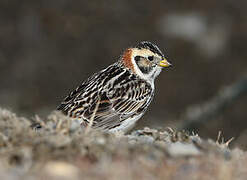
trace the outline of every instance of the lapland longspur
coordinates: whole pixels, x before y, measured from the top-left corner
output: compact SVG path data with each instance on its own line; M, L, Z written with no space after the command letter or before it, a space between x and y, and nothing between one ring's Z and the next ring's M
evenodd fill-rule
M163 68L171 65L166 59L164 55L157 46L150 42L144 41L135 46L136 47L126 49L117 62L109 66L105 69L91 76L78 87L68 95L58 107L57 109L60 110L67 115L71 117L80 119L82 125L87 126L92 116L93 118L92 128L100 129L112 132L121 131L126 132L134 126L136 122L143 115L153 98L155 89L154 84L154 80L160 73Z

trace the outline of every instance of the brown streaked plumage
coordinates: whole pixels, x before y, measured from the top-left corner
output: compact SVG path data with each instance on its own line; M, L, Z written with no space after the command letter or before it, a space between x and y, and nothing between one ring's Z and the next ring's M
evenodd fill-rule
M112 132L121 131L125 132L132 128L137 120L143 115L153 98L154 94L154 80L158 75L163 67L160 66L166 67L170 64L165 60L163 55L156 45L145 41L138 44L136 47L125 50L119 61L111 65L105 69L93 75L84 82L67 96L57 109L60 110L67 115L71 117L81 119L82 125L87 125L95 112L95 114L92 126L94 128L100 129Z

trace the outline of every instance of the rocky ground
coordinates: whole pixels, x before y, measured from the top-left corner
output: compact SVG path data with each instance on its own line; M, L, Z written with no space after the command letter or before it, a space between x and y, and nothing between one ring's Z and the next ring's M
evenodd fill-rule
M169 128L164 131L146 128L135 131L128 135L118 134L110 134L91 130L87 131L83 130L78 124L78 122L65 117L58 112L54 112L45 119L41 119L37 116L30 120L16 115L8 110L0 109L0 179L9 179L13 180L18 179L121 179L191 179L198 179L202 180L207 179L246 179L247 173L246 163L247 161L247 153L239 149L230 149L228 146L230 141L226 142L220 137L216 140L205 140L192 133L182 132L178 132Z

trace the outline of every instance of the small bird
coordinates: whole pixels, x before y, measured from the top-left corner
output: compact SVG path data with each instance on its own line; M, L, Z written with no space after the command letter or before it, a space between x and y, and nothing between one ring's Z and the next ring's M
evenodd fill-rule
M66 97L57 109L61 111L66 115L80 120L83 126L87 126L92 118L91 128L100 129L104 131L114 132L121 131L125 133L129 131L142 116L147 109L154 96L154 92L155 88L154 83L155 78L159 75L162 69L171 65L167 60L164 55L156 45L146 41L143 41L134 47L126 49L120 57L118 61L99 72L94 74L86 80Z

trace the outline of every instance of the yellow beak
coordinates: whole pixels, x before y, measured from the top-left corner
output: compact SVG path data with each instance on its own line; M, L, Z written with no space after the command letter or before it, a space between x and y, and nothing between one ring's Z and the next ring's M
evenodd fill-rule
M159 66L164 67L168 67L172 65L164 58L163 60L159 62Z

